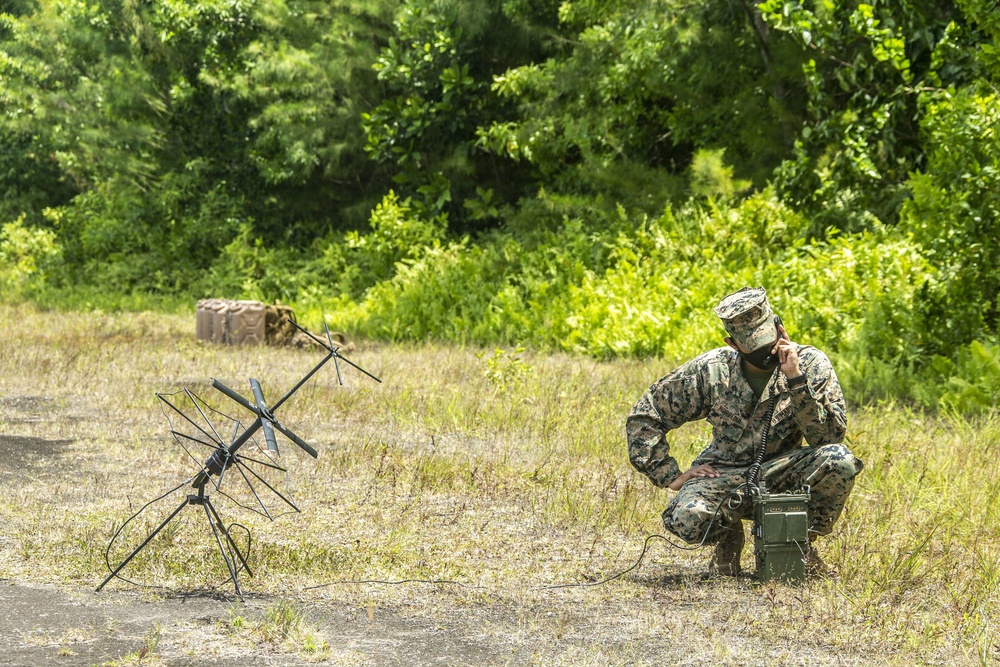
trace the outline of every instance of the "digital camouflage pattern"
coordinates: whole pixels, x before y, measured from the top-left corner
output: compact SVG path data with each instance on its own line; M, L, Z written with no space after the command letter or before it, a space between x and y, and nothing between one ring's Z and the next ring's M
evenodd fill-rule
M809 538L829 534L841 513L854 484L854 479L864 465L841 443L817 447L803 447L783 456L768 461L763 464L761 475L769 492L778 493L799 491L805 485L810 486L809 519ZM730 494L746 481L746 469L716 468L721 476L717 478L695 478L686 483L669 504L662 516L665 529L689 543L716 543L727 527L742 519L749 519L752 514L752 503L740 496L732 504L725 502Z
M815 534L827 534L839 516L856 476L864 465L840 443L846 432L846 406L837 377L826 355L812 346L798 346L799 366L807 381L791 388L782 372L776 371L758 401L742 372L739 354L728 347L712 350L686 363L653 384L634 407L625 422L631 464L659 487L665 487L682 473L672 454L665 435L687 422L705 418L712 426L712 440L691 465L710 464L722 475L718 478L693 478L684 485L663 514L665 528L688 542L701 542L721 500L743 482L761 439L770 396L774 393L775 407L768 436L762 478L771 492L794 491L808 483L812 496L809 510L811 529ZM749 502L733 510L724 504L716 523L720 529L750 515ZM719 532L714 526L705 543L718 539Z
M746 287L723 299L714 312L722 319L727 332L743 346L747 352L751 352L769 344L773 344L776 338L773 322L774 313L768 301L763 287L754 288Z

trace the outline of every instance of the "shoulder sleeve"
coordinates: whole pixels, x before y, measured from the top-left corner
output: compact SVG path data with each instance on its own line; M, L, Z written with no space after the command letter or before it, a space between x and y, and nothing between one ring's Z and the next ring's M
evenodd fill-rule
M635 405L626 419L626 432L630 462L640 472L645 475L658 487L665 487L681 473L676 460L671 456L666 434L684 423L703 418L707 415L711 407L708 384L709 366L718 354L714 352L709 352L681 366L653 384Z
M846 403L836 375L831 363L826 355L818 349L806 346L800 349L800 367L806 378L805 384L790 389L794 408L794 417L808 444L813 447L843 442L847 427Z

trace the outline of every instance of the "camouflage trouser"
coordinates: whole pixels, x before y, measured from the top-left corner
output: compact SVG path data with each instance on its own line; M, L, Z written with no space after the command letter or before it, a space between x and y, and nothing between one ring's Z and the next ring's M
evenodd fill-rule
M811 448L802 448L763 463L761 475L769 493L793 492L809 485L811 497L808 510L811 536L829 534L842 511L847 498L854 485L854 479L864 466L844 445L837 444ZM694 478L685 483L662 514L665 529L689 543L701 543L707 532L706 545L718 542L724 529L738 521L752 517L752 500L741 493L729 496L745 482L746 468L732 468L713 466L721 475L717 478Z

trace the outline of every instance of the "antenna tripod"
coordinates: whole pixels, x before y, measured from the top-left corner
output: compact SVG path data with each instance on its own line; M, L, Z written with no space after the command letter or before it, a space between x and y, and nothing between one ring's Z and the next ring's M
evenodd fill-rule
M180 444L181 438L214 450L194 477L191 486L197 490L197 494L189 494L169 516L105 578L95 591L100 591L188 505L199 505L203 507L220 553L238 596L244 600L237 576L242 568L253 577L244 553L239 548L205 491L206 486L216 475L219 479L213 484L220 492L227 470L236 469L250 490L263 512L258 512L273 520L271 514L255 488L251 477L264 486L295 511L299 511L297 507L256 472L247 462L285 472L280 465L240 455L239 451L259 431L263 431L268 453L279 454L274 430L278 431L313 458L318 458L317 451L293 432L282 425L273 413L330 360L334 360L339 384L343 385L338 360L344 361L381 384L381 380L341 355L325 322L324 326L327 342L322 341L289 319L289 321L327 351L327 355L294 386L272 407L268 407L260 383L252 377L249 381L254 401L250 401L218 380L213 378L212 386L254 414L255 418L241 434L237 422L231 441L227 444L210 421L194 395L185 388L185 393L211 431L206 430L161 394L157 394L159 399L182 417L200 433L193 436L171 429L172 433Z
M119 564L97 588L98 593L113 578L188 505L201 505L204 509L221 555L225 563L237 594L243 600L244 596L238 582L239 568L236 563L236 558L249 575L253 576L245 556L241 551L222 521L209 496L205 495L205 483L198 487L198 494L189 494L175 510L127 557ZM230 556L222 540L223 535L236 557Z

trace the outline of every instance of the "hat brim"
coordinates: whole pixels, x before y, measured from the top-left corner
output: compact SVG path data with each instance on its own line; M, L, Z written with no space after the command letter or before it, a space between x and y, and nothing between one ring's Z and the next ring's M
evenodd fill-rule
M769 320L748 334L731 334L731 337L739 343L748 353L767 346L772 346L778 341L779 333L775 324L769 318Z

